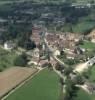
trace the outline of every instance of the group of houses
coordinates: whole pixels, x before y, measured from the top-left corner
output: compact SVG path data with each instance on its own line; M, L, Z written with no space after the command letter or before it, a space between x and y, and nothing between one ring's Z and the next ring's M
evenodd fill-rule
M51 33L47 33L46 35L46 39L47 43L52 50L54 51L56 56L59 55L60 55L61 51L65 51L67 54L67 58L72 58L76 57L76 54L79 54L83 52L83 50L82 49L78 47L78 43L81 42L79 41L83 39L83 36L78 34L68 33L61 33L55 34Z
M31 56L32 54L32 59L31 63L38 66L43 66L41 67L47 66L45 65L49 63L48 59L46 59L46 51L45 46L43 42L42 33L42 28L38 27L37 28L36 26L32 28L32 33L31 40L35 42L36 46L36 48L32 51Z

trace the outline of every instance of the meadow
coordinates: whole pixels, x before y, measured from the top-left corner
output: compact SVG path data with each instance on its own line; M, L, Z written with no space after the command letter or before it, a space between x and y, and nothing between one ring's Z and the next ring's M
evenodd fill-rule
M34 77L26 84L22 86L22 87L17 90L6 99L7 100L59 100L60 96L60 89L59 78L56 74L56 73L47 69L46 69L42 71Z

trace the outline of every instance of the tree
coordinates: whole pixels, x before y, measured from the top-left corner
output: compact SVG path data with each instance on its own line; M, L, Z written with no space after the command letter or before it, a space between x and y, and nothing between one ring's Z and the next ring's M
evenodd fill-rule
M64 59L64 63L68 64L69 65L74 65L76 61L75 59Z
M29 34L27 33L23 33L19 39L18 37L18 45L28 50L34 49L36 47L35 43L31 40L30 39L30 32Z
M94 4L95 2L94 0L91 0L90 3L90 4Z
M65 91L66 91L64 95L64 99L62 100L71 100L73 92L74 92L74 85L72 81L72 79L71 81L68 77L65 81L66 86Z
M25 67L26 66L28 61L27 58L26 54L24 52L23 54L17 57L14 61L14 65L16 66L20 66Z
M0 72L4 71L2 70L4 69L0 69Z
M64 69L64 73L67 77L73 70L73 68L71 67L66 68Z
M64 81L63 78L59 77L61 78L59 80L61 85L63 86L64 85Z
M64 68L64 66L58 63L57 63L55 67L56 69L57 70L62 71Z
M82 75L76 75L74 83L77 84L83 84L84 83L84 79Z
M82 73L82 75L84 78L89 79L89 78L91 74L91 69L88 69L88 70Z
M48 63L48 68L51 69L53 68L51 67L53 67L51 63Z
M84 45L84 41L81 39L80 41L79 39L78 45Z

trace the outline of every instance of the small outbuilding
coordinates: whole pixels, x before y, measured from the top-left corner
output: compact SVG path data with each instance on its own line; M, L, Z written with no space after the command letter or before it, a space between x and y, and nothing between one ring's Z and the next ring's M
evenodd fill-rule
M12 42L12 41L8 41L4 43L4 49L9 50L11 50L15 48L16 47L15 43Z

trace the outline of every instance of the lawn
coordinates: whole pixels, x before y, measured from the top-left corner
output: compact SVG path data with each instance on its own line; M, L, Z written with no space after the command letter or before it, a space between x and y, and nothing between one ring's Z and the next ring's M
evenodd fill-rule
M54 72L47 69L44 70L37 75L33 78L26 84L22 86L22 87L17 90L6 99L7 100L59 100L60 96L60 90L59 77Z
M1 48L0 49L0 71L1 71L7 68L15 66L14 65L14 60L17 56L18 55L14 52L9 52Z
M84 41L83 45L80 45L81 48L90 49L92 50L95 49L95 43L90 42L88 41Z
M95 82L95 65L91 67L93 68L90 70L90 72L91 74L89 78L91 82L92 81Z
M95 95L90 95L83 90L81 89L79 89L76 96L71 100L95 100Z

